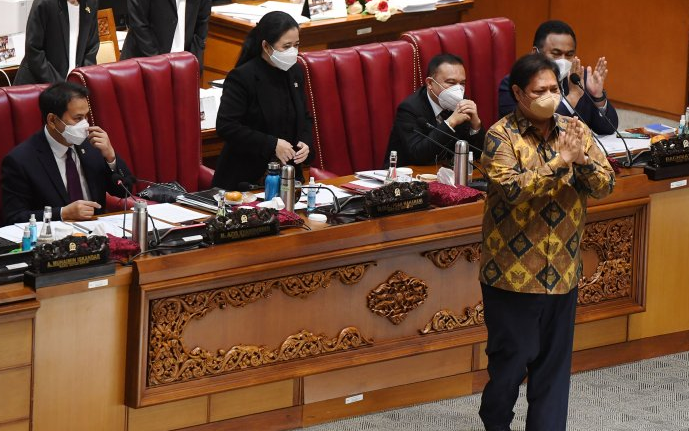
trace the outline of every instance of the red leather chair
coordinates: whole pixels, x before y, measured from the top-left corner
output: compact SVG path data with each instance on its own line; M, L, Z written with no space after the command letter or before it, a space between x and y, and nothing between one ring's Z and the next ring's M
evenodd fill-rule
M398 104L418 88L414 65L414 51L408 42L394 41L338 49L300 53L299 60L305 72L307 98L314 118L313 138L316 155L312 168L312 175L320 178L336 175L349 175L356 171L379 168L383 163L393 122Z
M125 160L133 174L142 179L155 182L179 181L189 192L210 188L213 171L201 164L201 145L199 91L199 69L196 56L185 52L145 58L139 58L113 63L78 68L70 73L67 80L85 85L89 90L90 122L106 130L118 155Z
M478 112L486 129L498 120L498 88L501 80L508 74L515 59L515 27L513 22L506 18L492 18L407 32L402 35L402 39L411 43L418 58L416 73L419 85L423 85L428 64L435 55L442 53L452 53L463 58L467 72L467 80L466 97L477 102Z
M0 161L17 145L23 142L40 129L43 125L42 117L38 103L38 96L48 85L25 85L13 87L4 87L0 88ZM1 198L0 200L0 213L1 211Z

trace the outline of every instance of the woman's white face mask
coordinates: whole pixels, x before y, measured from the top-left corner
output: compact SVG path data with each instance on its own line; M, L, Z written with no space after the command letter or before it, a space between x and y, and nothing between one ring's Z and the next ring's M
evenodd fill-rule
M270 55L270 59L273 64L281 70L286 71L292 67L297 61L298 49L295 47L291 47L283 51L278 51L277 49L270 47L273 49L273 53Z

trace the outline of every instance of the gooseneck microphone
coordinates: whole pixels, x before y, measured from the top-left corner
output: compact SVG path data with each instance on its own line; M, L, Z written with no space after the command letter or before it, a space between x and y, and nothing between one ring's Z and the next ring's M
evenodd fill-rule
M578 74L574 73L570 75L570 80L582 90L584 94L587 98L596 108L600 117L601 117L608 123L615 134L619 139L621 139L625 148L627 161L622 163L624 167L631 167L634 162L634 158L625 139L619 132L616 127L612 124L611 120L599 110L597 108L595 104L596 103L591 96L586 90L582 84L581 78ZM607 150L606 153L607 156Z
M412 126L409 127L411 131L426 139L434 145L451 155L456 160L461 153L460 151L454 151L427 135L421 132ZM423 128L432 128L454 140L456 143L459 142L456 137L432 125L423 117L418 117L416 123ZM469 184L470 187L480 190L484 190L485 186L482 180L480 183L474 182ZM481 167L474 163L471 163L473 167L477 169L482 174L486 181L488 181L488 175ZM465 141L460 141L470 148L480 151L481 150ZM466 150L465 152L465 158L466 156Z
M140 200L132 194L129 190L126 184L134 184L137 180L134 176L123 177L121 174L115 173L111 177L116 184L124 189L127 197L131 197L134 201ZM153 229L154 236L154 240L152 244L153 247L157 247L160 242L160 236L158 231L155 225L154 219L147 213L148 218L151 222ZM126 238L125 229L126 224L127 206L127 198L125 198L125 211L123 215L123 227L122 225L123 233L123 238Z
M427 129L432 129L439 132L455 141L457 140L457 137L441 129L427 121L424 117L418 117L416 120L417 125L422 128ZM475 146L467 142L468 147L476 151L481 152L484 150ZM447 147L442 146L447 150Z

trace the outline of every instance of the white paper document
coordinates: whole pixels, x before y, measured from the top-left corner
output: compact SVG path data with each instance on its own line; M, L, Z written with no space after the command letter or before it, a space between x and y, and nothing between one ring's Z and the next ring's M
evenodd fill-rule
M168 203L163 203L159 204L148 206L148 214L152 217L171 223L179 223L192 220L205 219L209 217L209 214L198 212L176 205Z
M120 237L122 234L123 218L125 231L132 232L133 214L115 214L117 215L112 215L100 217L98 221L104 222L110 225L107 229L107 232ZM155 227L159 230L170 228L172 225L159 220L155 220ZM153 223L149 217L147 225L147 229L149 232L153 231ZM113 230L118 233L113 233Z
M623 141L615 135L607 135L603 136L599 135L598 138L609 154L613 155L620 154L625 154L626 150ZM625 140L631 152L635 152L650 149L650 139L636 139L626 138Z
M387 176L387 170L370 170L368 171L361 171L355 172L355 175L360 178L367 179L378 180L376 181L384 182Z
M317 192L316 197L316 206L327 205L332 204L333 200L333 194L324 189L328 189L332 191L338 199L351 196L351 194L343 190L338 187L331 185L327 185L316 183L315 187L321 186L323 188ZM303 189L299 202L303 203L307 203L308 195L308 189ZM295 207L296 210L296 204Z
M13 242L21 243L23 236L23 228L19 228L18 226L12 225L7 225L9 226L4 226L0 228L0 237L4 238Z

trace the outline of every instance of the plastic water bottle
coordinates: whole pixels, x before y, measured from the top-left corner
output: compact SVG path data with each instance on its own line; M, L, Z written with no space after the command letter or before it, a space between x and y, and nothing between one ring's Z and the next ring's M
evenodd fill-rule
M308 193L307 194L307 212L311 212L315 210L316 206L316 199L317 191L314 179L314 177L310 177Z
M52 208L49 206L44 206L44 215L42 228L40 233L37 239L37 244L52 243L54 239L51 222L52 214Z
M387 185L397 180L397 170L396 172L397 164L397 151L390 151L389 165L388 172L385 179L384 184Z

